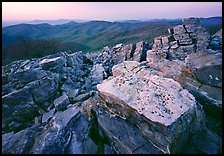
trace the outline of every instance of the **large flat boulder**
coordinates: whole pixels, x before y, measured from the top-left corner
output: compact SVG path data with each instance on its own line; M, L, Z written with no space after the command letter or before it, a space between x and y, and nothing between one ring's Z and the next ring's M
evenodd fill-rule
M179 150L181 146L186 142L188 136L193 131L202 129L204 121L203 111L193 96L186 90L181 87L180 84L172 79L160 77L156 75L152 75L149 70L142 69L133 71L129 70L122 75L120 75L108 80L104 80L102 84L97 85L98 90L103 97L113 103L113 105L111 109L124 118L133 118L132 121L140 127L149 140L158 147L165 153L174 153ZM145 122L139 122L139 116L143 116ZM133 117L133 112L138 114L135 120L135 114ZM153 128L148 128L152 126Z

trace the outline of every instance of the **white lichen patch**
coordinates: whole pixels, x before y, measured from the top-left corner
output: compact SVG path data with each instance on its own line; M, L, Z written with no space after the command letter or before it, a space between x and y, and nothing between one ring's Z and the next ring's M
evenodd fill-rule
M62 57L55 57L57 58L48 59L44 59L38 63L41 64L39 65L46 63L52 62L57 60L61 58Z
M186 90L181 87L180 84L172 79L160 77L155 75L152 75L144 70L137 73L130 71L126 72L122 75L117 76L112 79L108 80L104 80L102 84L97 85L98 90L103 94L111 95L126 102L128 105L138 111L138 113L142 114L146 117L152 121L161 123L166 126L167 126L176 121L179 117L190 109L194 107L196 101L194 97Z

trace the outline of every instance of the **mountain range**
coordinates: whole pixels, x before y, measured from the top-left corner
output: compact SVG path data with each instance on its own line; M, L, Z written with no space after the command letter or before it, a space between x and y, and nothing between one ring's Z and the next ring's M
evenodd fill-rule
M20 43L21 37L35 41L36 40L44 40L48 43L46 40L57 39L61 46L60 48L55 48L61 51L66 51L70 50L75 51L82 51L87 52L96 51L106 46L111 46L120 43L128 44L131 43L136 43L142 40L151 43L155 37L164 34L168 34L167 28L177 25L181 24L181 19L166 19L142 20L128 20L111 22L107 21L93 21L81 22L71 21L64 19L59 20L43 21L39 20L33 21L33 23L41 23L39 24L20 24L4 27L2 29L2 43L3 53L16 51L20 52L17 47L12 48L12 46ZM206 26L212 31L216 32L216 29L220 29L222 22L222 17L212 17L210 18L201 18L200 20L202 25ZM67 23L53 25L52 22L56 23L59 22L67 22ZM36 49L28 49L32 51ZM213 29L215 25L217 28ZM43 47L49 47L47 45ZM9 50L5 50L6 47Z

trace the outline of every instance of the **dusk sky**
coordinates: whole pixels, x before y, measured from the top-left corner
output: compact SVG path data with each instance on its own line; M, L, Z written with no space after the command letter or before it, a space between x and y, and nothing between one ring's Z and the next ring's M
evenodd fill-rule
M222 16L222 2L2 2L2 21L23 20L37 20L35 19L44 20L69 19L97 20L116 20L147 19L166 18L173 19L178 18L193 17L203 17Z

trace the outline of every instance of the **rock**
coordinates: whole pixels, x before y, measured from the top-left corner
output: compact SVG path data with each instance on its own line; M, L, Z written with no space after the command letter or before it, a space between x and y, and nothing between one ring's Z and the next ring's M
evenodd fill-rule
M116 45L113 47L113 50L121 49L124 45L121 43Z
M182 153L190 154L201 153L207 153L211 154L220 153L222 149L220 149L222 143L221 138L220 138L215 134L208 129L206 129L206 130L195 136L191 137L191 141L188 144L185 149ZM193 146L193 150L192 148Z
M180 39L179 42L180 45L191 45L193 43L192 39Z
M169 41L168 37L164 36L166 37L162 37L162 41L163 49L168 49L169 47Z
M179 47L179 46L177 41L173 41L171 42L170 43L170 49L175 49Z
M152 48L155 50L163 49L162 48L162 41L161 37L157 37L154 39L154 43Z
M84 145L83 148L83 153L86 154L96 154L97 152L97 145L93 142L91 138L88 137L87 140L86 138L83 144Z
M80 102L84 101L89 98L93 95L93 92L91 92L87 93L81 94L75 98L70 101L73 103Z
M105 71L102 65L103 64L97 64L93 66L91 70L92 85L93 84L94 85L99 83L104 79L105 75Z
M33 140L35 136L36 133L41 131L43 127L39 125L38 125L30 128L28 128L14 134L13 132L4 134L2 136L2 153L5 154L28 154L29 151L33 144Z
M182 19L183 26L184 25L197 25L195 26L200 25L200 20L197 18L192 17L190 18L186 18Z
M50 118L52 118L55 112L55 108L54 108L48 112L44 114L43 113L42 119L42 123L47 123Z
M70 103L71 101L71 100L78 96L80 91L80 89L71 89L73 90L69 90L67 95L69 98Z
M3 131L7 130L6 131L8 132L13 131L17 131L22 129L24 125L22 124L11 124L11 127L10 125L14 120L15 122L13 123L19 123L23 122L26 123L32 121L32 119L39 114L38 111L38 106L34 103L32 95L29 91L27 87L24 87L23 89L12 92L2 97L3 109L2 111L3 115L2 121L5 125L7 127L3 127Z
M137 149L143 145L148 142L148 141L139 128L119 117L114 114L109 113L102 109L98 109L96 110L99 124L102 128L111 141L113 146L113 147L118 154L128 154L134 153ZM157 149L150 143L149 143L147 149L146 147L143 153L163 153Z
M180 46L181 50L182 49L186 56L192 53L195 53L196 51L196 46L193 44L191 45Z
M188 65L197 79L201 81L203 83L211 86L222 87L222 54L216 54L216 55L204 53L200 52L202 53L197 53L189 55L186 59L185 61Z
M43 70L56 70L58 68L62 67L66 61L63 57L57 57L55 58L48 59L46 58L44 59L39 62L39 63L41 66Z
M55 109L58 111L64 110L67 106L69 103L69 98L68 97L64 92L63 95L58 98L54 100Z
M105 150L104 154L116 154L111 146L110 146L106 144L104 147L104 152Z
M114 77L115 76L121 75L127 71L132 69L138 66L140 63L139 63L135 61L124 61L124 62L119 64L112 67L112 72Z
M174 79L179 76L182 72L182 71L186 65L185 64L183 61L177 60L172 60L172 61L165 59L154 59L150 61L145 64L152 69L154 69L150 72L153 73L156 75L168 78L170 78Z
M13 79L16 79L23 83L28 83L42 78L47 75L46 72L43 71L39 68L35 68L33 69L25 70L20 72L16 72L12 75Z
M177 34L185 34L186 36L186 31L183 25L178 25L174 27L173 26L174 35Z
M133 56L131 60L132 61L140 61L138 62L146 61L146 52L149 48L149 44L146 42L141 41L141 42L136 43L135 53L134 51Z
M189 134L194 130L196 131L202 129L204 121L204 117L195 112L202 112L203 115L203 111L198 105L193 96L186 90L181 87L180 84L171 79L159 77L155 75L151 75L147 70L142 70L136 73L131 71L127 72L122 76L120 75L109 80L105 80L102 84L97 85L97 88L102 96L110 101L113 101L112 107L111 109L121 116L125 118L129 118L129 110L133 110L133 112L140 114L145 117L150 127L153 122L153 125L157 127L157 131L150 132L141 126L145 125L142 122L136 123L150 140L165 153L172 153L178 151L181 147L186 141ZM115 103L121 109L117 110L113 107ZM174 145L179 144L178 148L174 147ZM182 137L181 141L176 138ZM125 83L118 83L123 80ZM182 126L176 126L180 124L180 121ZM191 120L193 123L190 124ZM136 122L136 120L132 119ZM169 136L168 138L165 136Z
M77 115L78 115L79 109L78 107L74 106L75 107L71 107L66 110L62 112L56 112L56 113L51 120L44 128L40 135L36 138L35 142L31 150L30 149L30 153L34 154L39 154L43 153L48 154L63 154L71 138L71 133L65 129L69 122Z
M66 81L64 83L61 88L62 92L69 92L70 90L74 90L76 87L74 83L69 76Z
M188 33L195 33L197 29L197 26L193 24L189 24L185 25L185 28Z
M64 153L67 154L84 154L82 153L86 152L88 151L84 150L85 146L84 145L84 141L87 140L85 139L90 140L89 136L88 135L87 137L90 124L88 120L84 114L82 113L78 113L76 116L76 118L72 120L72 121L68 123L67 127L69 127L69 129L68 129L71 133L72 135L69 143ZM89 149L92 150L97 150L95 149ZM90 143L89 145L91 145Z
M32 90L31 93L33 94L34 100L36 103L40 103L52 98L54 98L54 96L55 96L58 89L58 84L57 86L58 80L58 78L52 77L54 78L48 77L46 77L42 79L39 82L39 87Z
M174 34L173 28L168 28L168 33L172 35Z
M210 44L210 48L214 50L220 50L221 53L222 51L222 29L213 35L211 40L209 44Z

